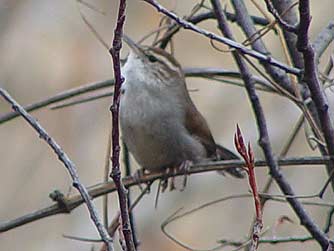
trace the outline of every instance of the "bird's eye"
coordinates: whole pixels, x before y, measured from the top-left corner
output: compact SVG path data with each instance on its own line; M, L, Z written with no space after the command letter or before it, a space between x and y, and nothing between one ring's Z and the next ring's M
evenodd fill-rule
M148 57L149 61L153 63L158 61L158 59L154 56L150 54L149 56L148 54Z

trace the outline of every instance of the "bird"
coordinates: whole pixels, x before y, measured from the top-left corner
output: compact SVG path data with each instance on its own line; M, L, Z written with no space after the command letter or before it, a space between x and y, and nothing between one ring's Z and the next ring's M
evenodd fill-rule
M130 51L121 69L122 74L125 80L121 87L120 102L120 125L122 132L122 137L129 151L142 168L150 172L165 170L171 167L177 167L186 162L195 163L214 159L219 160L239 159L239 157L231 151L215 142L208 125L205 119L198 110L192 100L187 89L184 75L181 66L171 54L159 48L140 45L124 34L123 40L128 46ZM227 172L237 178L244 178L244 172L238 168L228 168Z

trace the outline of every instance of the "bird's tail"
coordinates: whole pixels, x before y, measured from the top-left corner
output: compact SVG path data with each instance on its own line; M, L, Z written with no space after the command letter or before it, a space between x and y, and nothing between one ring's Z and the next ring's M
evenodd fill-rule
M217 160L233 160L240 159L236 154L226 148L222 146L217 144L216 146ZM245 172L242 168L236 167L232 167L223 171L219 171L219 173L223 174L226 172L227 172L234 177L239 178L244 178L245 176Z

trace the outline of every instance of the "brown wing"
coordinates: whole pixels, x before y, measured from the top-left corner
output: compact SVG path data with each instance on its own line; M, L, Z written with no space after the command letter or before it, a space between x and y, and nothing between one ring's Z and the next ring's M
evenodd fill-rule
M190 134L197 138L204 146L206 149L207 153L207 157L215 156L216 154L216 144L213 138L207 123L203 116L200 113L196 108L189 97L189 99L187 103L186 112L186 116L185 125Z

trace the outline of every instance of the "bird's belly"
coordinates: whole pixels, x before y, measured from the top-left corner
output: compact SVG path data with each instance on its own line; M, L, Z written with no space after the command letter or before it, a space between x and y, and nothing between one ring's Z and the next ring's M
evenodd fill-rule
M120 109L120 119L124 141L136 160L143 168L150 169L159 169L179 164L185 160L193 160L205 156L205 151L202 145L197 140L193 139L183 126L180 118L177 109L170 109L170 106L165 106L162 100L152 100L152 98L144 99L137 97L137 99L128 99L128 97L122 98Z

